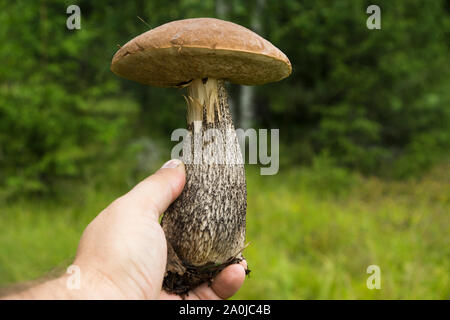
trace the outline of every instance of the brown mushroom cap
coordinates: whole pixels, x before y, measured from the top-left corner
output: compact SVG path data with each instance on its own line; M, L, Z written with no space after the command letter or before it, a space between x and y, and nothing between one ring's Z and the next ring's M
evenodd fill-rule
M278 81L286 77L291 73L292 69L289 59L277 48L268 41L246 28L230 22L212 18L198 18L174 21L160 26L136 37L127 43L117 51L112 60L111 69L116 74L128 79L144 84L160 87L174 87L195 79L209 78L224 79L237 84L248 85L258 85Z

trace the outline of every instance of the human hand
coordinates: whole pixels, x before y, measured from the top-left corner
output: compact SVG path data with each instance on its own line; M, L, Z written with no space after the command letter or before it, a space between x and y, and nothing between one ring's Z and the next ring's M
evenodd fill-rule
M167 255L166 239L163 231L158 221L160 216L167 208L180 194L185 184L185 169L183 163L178 160L171 160L153 175L145 179L126 194L116 200L104 210L88 225L80 241L74 264L78 266L82 273L86 271L89 289L91 297L119 299L125 298L132 299L181 299L181 297L173 294L168 294L161 289L165 271ZM210 286L204 284L188 293L187 299L227 299L237 292L242 285L245 277L246 262L239 264L230 265L219 274Z

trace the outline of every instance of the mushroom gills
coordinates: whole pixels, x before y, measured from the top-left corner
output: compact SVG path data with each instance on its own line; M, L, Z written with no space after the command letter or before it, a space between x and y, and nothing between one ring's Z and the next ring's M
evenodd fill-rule
M175 202L170 205L162 219L162 226L166 236L168 247L168 260L163 286L166 291L183 295L203 282L210 282L225 266L242 260L242 251L245 245L246 207L246 186L244 166L242 156L230 113L224 81L211 78L192 80L187 87L186 101L188 106L187 117L188 136L184 138L183 154L186 170L186 183L184 189Z

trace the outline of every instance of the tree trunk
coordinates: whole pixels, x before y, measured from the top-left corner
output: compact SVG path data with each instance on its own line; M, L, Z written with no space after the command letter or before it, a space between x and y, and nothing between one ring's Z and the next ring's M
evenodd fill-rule
M248 86L242 86L240 89L240 114L239 112L240 126L241 128L246 129L251 128L253 123L255 114L254 105L254 87ZM255 32L262 36L262 26L260 16L261 18L265 4L265 0L257 0L255 6L251 19L251 29Z

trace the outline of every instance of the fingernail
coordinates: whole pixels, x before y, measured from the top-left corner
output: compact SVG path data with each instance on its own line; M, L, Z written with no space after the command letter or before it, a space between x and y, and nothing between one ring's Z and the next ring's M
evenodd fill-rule
M160 168L175 168L182 164L182 161L178 159L173 159L168 161Z

